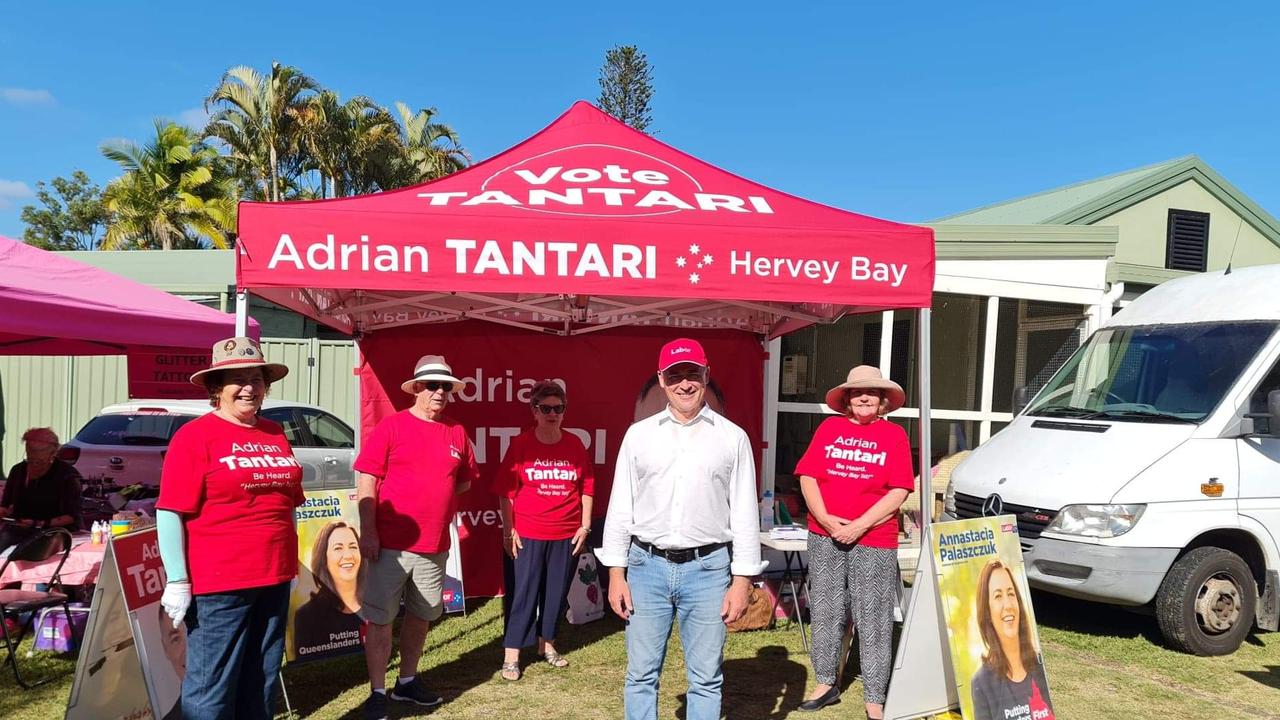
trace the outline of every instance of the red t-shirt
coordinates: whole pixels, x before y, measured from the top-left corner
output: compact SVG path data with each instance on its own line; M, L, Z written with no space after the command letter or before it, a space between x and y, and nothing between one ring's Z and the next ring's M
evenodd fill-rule
M795 474L816 478L827 513L850 520L858 519L893 488L915 489L909 441L905 431L894 423L881 418L867 425L859 425L844 416L827 418L816 431L808 448L795 469ZM859 539L857 543L872 547L893 549L898 546L898 521L895 513L885 522L871 529ZM810 514L808 524L810 532L829 535Z
M471 444L462 425L446 417L434 422L421 419L405 410L384 419L377 425L354 463L354 470L379 478L375 521L381 547L394 550L407 550L420 553L435 553L450 549L448 528L456 513L456 486L474 481L479 475Z
M539 540L560 540L571 538L582 525L582 496L594 496L593 467L582 441L573 434L565 432L556 444L545 444L536 437L534 430L529 429L514 438L509 446L496 479L496 489L512 500L515 530L521 537Z
M188 568L193 594L200 595L271 585L293 579L297 575L298 555L294 508L303 503L302 470L279 424L260 418L254 427L240 426L211 412L184 425L174 434L164 460L157 508L184 515Z

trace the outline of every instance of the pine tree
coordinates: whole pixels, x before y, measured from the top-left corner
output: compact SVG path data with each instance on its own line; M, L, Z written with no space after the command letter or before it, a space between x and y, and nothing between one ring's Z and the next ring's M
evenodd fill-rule
M651 70L645 54L633 45L617 46L606 52L604 64L601 68L599 80L601 91L598 103L601 109L628 125L643 132L648 132L652 119L649 106L653 93Z

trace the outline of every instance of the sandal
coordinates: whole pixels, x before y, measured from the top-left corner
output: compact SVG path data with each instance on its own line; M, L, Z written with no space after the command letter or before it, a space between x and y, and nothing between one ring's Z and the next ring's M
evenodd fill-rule
M501 666L501 678L507 681L519 681L522 675L519 661L514 662L504 662Z
M561 654L555 651L548 651L544 653L545 660L553 667L558 668L564 668L569 665L569 661Z

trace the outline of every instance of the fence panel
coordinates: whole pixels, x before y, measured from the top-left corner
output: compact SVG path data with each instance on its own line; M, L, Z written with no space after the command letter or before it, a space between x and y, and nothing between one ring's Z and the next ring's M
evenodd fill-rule
M68 388L69 358L63 357L52 358L21 356L0 356L0 396L3 400L4 437L0 449L0 466L6 476L9 468L24 458L21 436L29 427L51 427L64 439L72 436L79 426L69 427L71 420L68 411Z
M346 341L318 341L318 354L316 366L313 370L318 378L316 385L318 392L314 403L326 409L354 428L358 428L358 386L353 371L356 355L354 343Z

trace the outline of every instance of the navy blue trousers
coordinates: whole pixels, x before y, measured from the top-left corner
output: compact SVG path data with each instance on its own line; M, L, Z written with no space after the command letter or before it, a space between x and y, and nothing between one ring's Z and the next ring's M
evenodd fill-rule
M507 574L506 593L508 613L504 641L505 648L521 648L534 645L539 637L549 640L555 640L560 620L564 613L567 593L576 569L577 557L572 555L572 539L547 541L522 538L523 547L515 560L506 564L511 571Z

